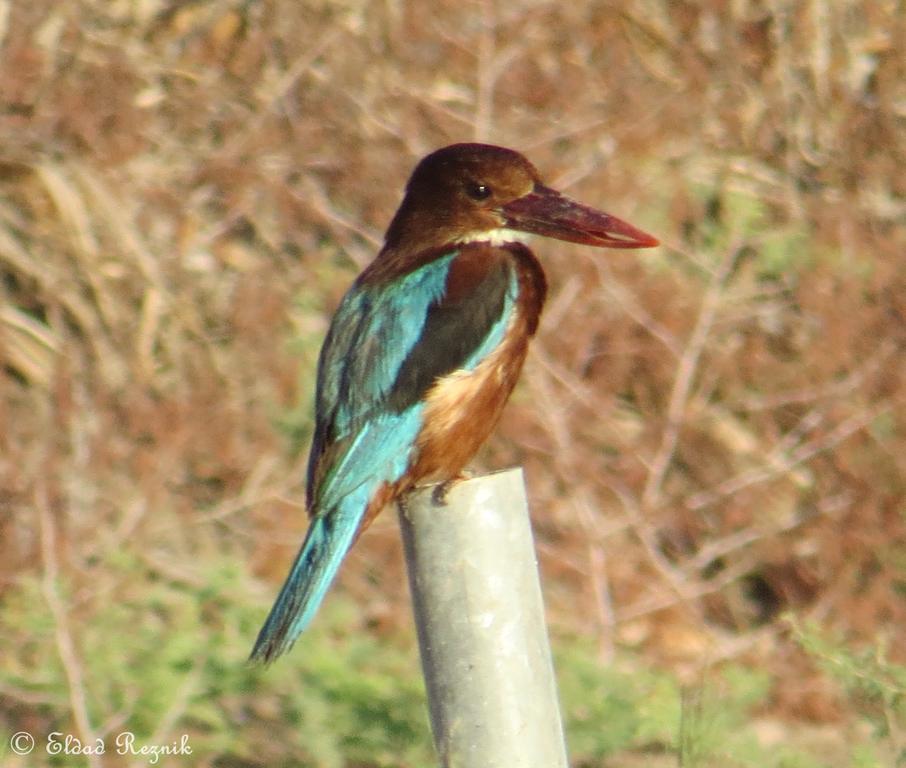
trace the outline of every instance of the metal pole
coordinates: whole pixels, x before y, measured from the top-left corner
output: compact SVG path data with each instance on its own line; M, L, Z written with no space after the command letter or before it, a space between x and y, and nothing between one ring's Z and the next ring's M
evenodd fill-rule
M408 497L400 518L434 738L442 768L564 768L568 766L521 468L454 484L443 506L434 501L431 488L421 489Z

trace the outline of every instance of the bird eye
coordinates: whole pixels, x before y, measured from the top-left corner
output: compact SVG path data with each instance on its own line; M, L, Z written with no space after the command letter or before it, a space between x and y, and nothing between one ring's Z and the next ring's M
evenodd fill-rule
M481 183L472 182L467 185L466 190L468 195L475 200L485 200L490 197L492 191L489 186Z

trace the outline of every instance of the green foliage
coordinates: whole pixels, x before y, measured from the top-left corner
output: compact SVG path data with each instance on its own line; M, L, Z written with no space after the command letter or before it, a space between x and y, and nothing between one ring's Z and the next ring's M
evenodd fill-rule
M625 661L608 667L596 660L588 648L568 643L558 656L558 677L571 757L575 766L627 765L674 766L685 768L822 768L851 767L878 768L890 766L889 750L876 740L824 741L815 744L777 721L781 741L766 743L755 726L757 713L766 707L775 681L768 672L741 665L724 665L707 670L697 682L683 688L671 673Z
M288 761L301 766L411 766L431 764L432 749L415 649L382 644L369 634L343 635L338 627L356 627L354 616L343 610L342 601L334 600L315 627L290 655L268 669L249 665L245 659L264 613L261 603L242 598L248 591L248 579L233 559L206 563L189 582L167 577L119 554L116 563L138 589L92 605L91 620L72 622L90 719L94 725L116 722L106 748L112 753L116 734L130 730L138 743L168 743L186 732L196 761L213 759L271 765ZM28 578L6 596L0 627L2 635L30 637L28 651L0 660L0 678L26 698L46 700L50 705L2 717L5 733L43 722L39 743L53 730L74 733L67 705L68 687L39 583ZM81 765L81 757L43 755L46 765Z
M168 743L187 733L195 761L219 765L283 765L369 768L435 765L416 650L410 640L380 639L358 629L355 608L336 594L293 652L268 669L248 665L245 658L266 609L267 597L250 598L249 579L235 557L209 557L195 569L163 569L120 549L106 564L117 585L76 603L69 620L85 686L86 705L93 725L114 722L106 737L125 731L135 733L137 743ZM858 707L877 727L874 741L856 740L842 755L830 760L790 741L774 748L763 745L753 725L756 712L765 707L774 681L767 672L738 665L715 666L690 686L682 687L673 674L628 658L604 665L587 645L571 639L556 642L558 679L570 753L575 767L640 764L689 768L889 768L889 746L903 715L906 669L889 661L882 646L858 653L811 627L795 627L797 641L849 692ZM69 683L55 644L56 627L45 606L45 584L25 578L4 596L0 634L21 639L20 653L0 658L0 674L7 689L20 692L21 704L4 710L1 721L10 733L39 721L45 731L72 732ZM29 765L83 765L75 756L36 754ZM1 744L0 757L8 758L8 744Z
M906 766L906 743L902 740L906 729L906 666L892 662L888 657L887 643L882 638L864 649L855 649L813 623L801 623L792 617L788 617L795 639L808 654L813 657L824 671L843 686L857 712L872 724L877 739L888 742L895 754L898 766ZM860 744L854 754L854 764L869 766L880 765L872 748Z
M570 752L580 766L626 749L651 744L667 745L671 743L679 715L679 691L675 681L644 670L628 671L602 664L586 649L580 646L566 646L557 656L558 682Z
M750 725L754 711L766 702L770 692L772 681L767 673L741 666L728 665L721 668L707 671L697 683L684 689L678 743L679 765L685 768L704 768L708 766L782 766L780 762L761 747Z
M798 222L789 223L778 221L765 200L749 194L722 189L700 187L696 191L706 212L697 229L696 236L705 250L719 254L744 245L749 247L754 258L757 272L761 278L774 278L791 275L808 267L814 261L808 231Z
M765 703L772 681L766 673L731 665L709 671L696 685L683 688L671 673L633 664L603 665L583 646L572 644L558 655L558 677L570 752L575 765L598 766L603 759L634 752L650 755L673 754L683 767L777 765L759 748L748 724L754 709Z

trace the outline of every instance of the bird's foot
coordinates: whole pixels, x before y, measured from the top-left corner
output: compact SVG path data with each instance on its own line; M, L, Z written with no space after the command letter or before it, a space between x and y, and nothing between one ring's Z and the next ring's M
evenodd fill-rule
M432 503L436 506L446 506L448 493L454 485L464 480L469 479L470 475L465 472L461 472L452 478L442 482L435 486L432 492Z

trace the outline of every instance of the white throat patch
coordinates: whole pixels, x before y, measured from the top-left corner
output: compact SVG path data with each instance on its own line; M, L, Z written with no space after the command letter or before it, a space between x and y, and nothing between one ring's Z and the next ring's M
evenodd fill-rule
M476 243L488 243L494 246L500 246L510 243L516 243L527 244L531 238L531 234L521 231L502 227L480 232L475 232L464 234L454 241L459 244Z

